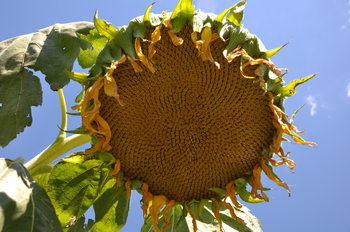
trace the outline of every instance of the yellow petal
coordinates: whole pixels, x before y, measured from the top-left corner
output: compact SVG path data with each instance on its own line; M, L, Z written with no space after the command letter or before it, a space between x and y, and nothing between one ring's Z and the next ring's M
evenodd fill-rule
M141 46L141 38L137 37L135 40L135 50L139 58L144 65L153 73L155 72L155 70L152 63L149 61L147 57L143 54Z
M161 30L162 26L157 26L159 27L156 27L154 31L152 33L151 38L151 42L149 46L148 53L148 57L151 62L153 62L152 57L153 59L153 57L156 52L154 46L154 44L160 40L161 38Z
M166 197L162 195L157 195L159 196L153 196L153 199L152 204L150 207L149 212L151 216L151 220L153 228L156 232L160 232L160 230L157 225L158 223L158 214L163 207L166 203L167 202L167 198Z
M183 44L183 39L177 36L176 35L176 34L169 31L168 32L168 33L174 45L178 46Z

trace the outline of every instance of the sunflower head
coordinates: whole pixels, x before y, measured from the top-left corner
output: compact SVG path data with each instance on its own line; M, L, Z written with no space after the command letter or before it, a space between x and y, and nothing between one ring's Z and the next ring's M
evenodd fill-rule
M267 51L259 39L242 26L241 22L246 1L242 1L216 15L195 10L191 0L180 0L173 11L157 15L150 13L152 6L148 7L144 15L130 21L129 25L115 29L113 25L95 17L94 22L99 35L108 39L86 79L81 81L85 87L85 97L76 108L80 108L84 130L95 138L93 146L85 152L92 153L100 149L110 152L116 159L114 173L119 183L125 185L129 190L131 186L143 193L143 208L145 217L150 215L154 230L159 231L157 224L159 211L163 213L164 229L171 225L166 216L169 210L180 205L182 210L187 211L194 219L199 213L193 209L203 208L208 201L212 203L213 214L220 223L219 207L229 209L233 218L243 224L243 220L236 215L234 210L241 207L235 196L240 195L242 200L255 203L269 200L260 179L262 171L272 180L289 191L288 185L274 174L272 167L285 164L292 170L296 164L284 152L281 146L283 135L287 134L298 144L316 145L305 141L297 134L301 132L289 121L283 107L283 100L293 95L297 85L311 79L314 75L294 81L285 86L282 78L287 70L276 67L269 59L284 46ZM196 232L196 221L193 220ZM246 190L250 184L250 191Z

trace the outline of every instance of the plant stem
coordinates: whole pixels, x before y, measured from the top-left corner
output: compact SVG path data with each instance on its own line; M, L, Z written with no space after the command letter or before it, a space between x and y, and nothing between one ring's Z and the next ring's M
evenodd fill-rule
M62 89L58 89L58 95L60 103L61 113L61 126L58 134L54 142L39 154L25 164L25 166L28 170L31 175L33 176L41 174L40 168L41 170L42 165L47 165L53 162L57 158L73 149L86 143L90 142L91 138L89 135L83 134L78 134L71 136L67 138L66 135L67 123L66 104L64 94Z
M56 139L56 141L50 145L43 151L31 160L25 164L26 167L31 175L35 175L37 170L38 169L40 165L45 165L49 164L56 159L62 155L79 146L89 142L91 138L90 137L89 135L83 134L78 134L62 139Z
M61 126L57 137L56 140L59 138L66 138L66 133L68 121L66 103L63 90L61 89L59 89L58 92L58 96L60 104L61 112Z

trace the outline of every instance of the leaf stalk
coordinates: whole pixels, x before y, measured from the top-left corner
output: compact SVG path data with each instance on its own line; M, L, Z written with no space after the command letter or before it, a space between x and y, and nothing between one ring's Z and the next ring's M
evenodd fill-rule
M61 126L58 134L54 142L39 154L25 164L25 166L28 170L31 175L33 176L37 175L42 174L43 170L49 170L42 167L51 163L56 159L66 153L73 149L86 143L90 142L91 138L89 135L83 134L79 134L73 135L67 138L66 135L67 124L68 122L66 110L66 104L64 94L62 89L58 89L58 95L60 103L61 113Z

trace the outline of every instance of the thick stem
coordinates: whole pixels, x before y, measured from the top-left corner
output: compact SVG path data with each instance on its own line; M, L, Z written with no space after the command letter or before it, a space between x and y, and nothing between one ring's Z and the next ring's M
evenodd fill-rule
M78 135L74 135L67 138L61 139L56 139L56 141L49 146L43 151L31 160L25 164L26 167L30 173L31 174L35 174L36 170L41 165L45 165L49 164L56 159L62 155L79 146L89 142L92 138L88 135L84 134L80 134Z
M43 165L47 165L51 163L56 159L66 153L73 149L86 143L90 142L91 138L89 135L83 134L78 134L71 136L67 138L66 135L67 125L67 121L66 104L64 94L62 89L58 89L58 95L60 103L61 113L61 126L58 134L54 142L39 154L29 161L25 165L31 175L34 176L40 174L40 170Z

